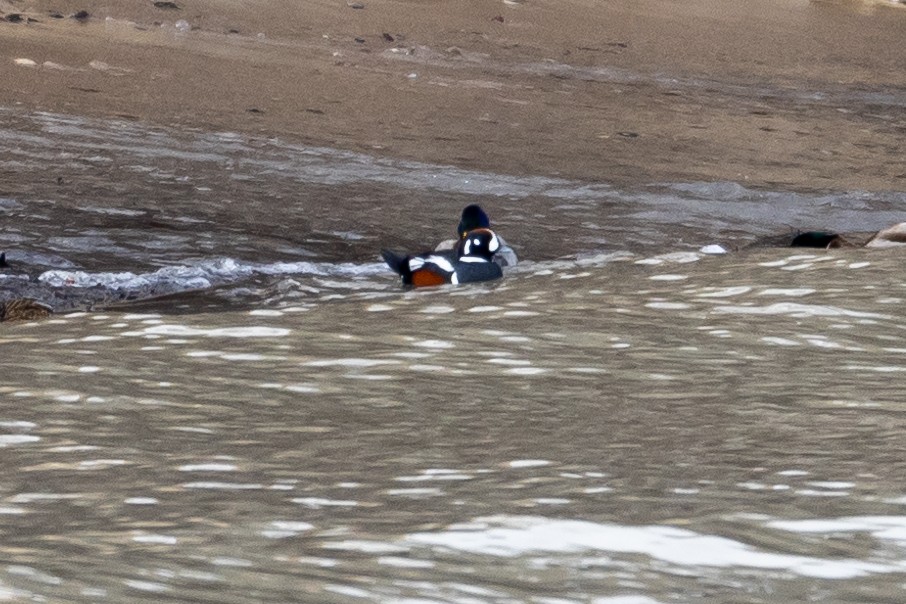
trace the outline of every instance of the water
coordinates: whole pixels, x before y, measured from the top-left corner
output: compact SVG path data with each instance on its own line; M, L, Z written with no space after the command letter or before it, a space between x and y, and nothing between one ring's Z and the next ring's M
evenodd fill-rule
M2 170L17 173L2 203L2 248L25 277L3 279L4 292L27 289L61 305L49 321L3 325L0 331L0 516L0 596L11 601L408 602L583 602L651 604L673 602L902 601L906 584L906 491L902 436L906 422L897 378L906 370L901 255L897 250L806 251L746 245L795 226L869 231L900 220L904 194L753 191L732 183L665 184L624 191L604 185L450 170L265 140L9 111L0 137ZM483 201L502 232L526 260L500 282L405 292L375 258L383 244L405 249L448 236L463 204ZM741 249L722 256L698 252L711 242ZM110 300L158 294L171 297L124 305Z
M4 225L0 245L18 269L5 275L3 288L40 299L63 311L202 289L228 301L271 299L282 278L298 282L305 291L323 289L323 278L349 279L379 277L390 287L376 250L384 247L418 251L452 235L461 207L477 201L488 207L496 226L523 256L539 261L592 256L602 253L695 250L712 243L736 250L777 234L787 238L796 228L870 232L901 220L906 193L756 191L734 183L689 183L645 185L636 190L619 190L608 185L537 176L518 177L411 162L401 162L320 147L308 147L276 139L255 139L228 132L214 133L43 113L30 114L8 109L0 112L0 172L8 183L0 207Z

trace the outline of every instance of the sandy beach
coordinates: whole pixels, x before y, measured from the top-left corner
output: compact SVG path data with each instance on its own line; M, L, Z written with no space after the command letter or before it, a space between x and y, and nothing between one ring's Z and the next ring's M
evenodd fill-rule
M248 133L402 158L516 174L556 175L627 186L680 181L732 181L758 186L806 190L899 190L906 182L904 163L906 64L906 8L885 2L693 0L681 3L652 0L601 3L590 0L463 1L339 0L298 3L188 0L162 5L87 0L77 6L89 16L75 20L73 5L42 1L0 2L0 106Z

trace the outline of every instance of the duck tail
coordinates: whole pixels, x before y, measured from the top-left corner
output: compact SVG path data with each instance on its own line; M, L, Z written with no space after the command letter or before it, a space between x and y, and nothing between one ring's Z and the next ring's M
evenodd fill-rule
M0 253L0 268L5 268L9 267L8 262L7 264L6 258L5 251L4 253Z
M388 250L381 250L381 256L388 266L396 273L404 276L410 272L408 264L407 257Z

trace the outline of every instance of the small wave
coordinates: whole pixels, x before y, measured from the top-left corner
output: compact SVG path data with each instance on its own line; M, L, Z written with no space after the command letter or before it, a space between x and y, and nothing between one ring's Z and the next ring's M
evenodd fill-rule
M593 551L646 555L678 568L694 566L720 568L728 567L779 570L804 577L845 580L870 575L902 572L904 564L899 561L876 561L840 558L830 559L762 550L726 537L699 533L687 529L668 526L625 526L579 520L553 519L531 516L512 516L500 515L477 519L468 525L435 532L412 533L405 538L405 544L434 547L489 556L510 557L553 554L580 554ZM816 532L826 530L826 523L815 525L780 525L779 528ZM850 525L869 530L890 530L891 523L855 522Z
M1 275L0 281L4 298L33 298L51 306L57 313L128 301L134 302L187 293L210 293L221 300L238 302L249 297L274 301L303 292L307 295L320 293L326 290L359 290L365 288L382 288L398 282L383 263L286 262L256 263L223 257L202 259L165 267L151 272L93 272L61 268L45 271L34 280L22 275Z
M101 287L120 290L171 289L175 292L206 288L236 282L257 275L307 275L314 276L358 278L376 275L386 272L382 264L368 264L314 262L282 262L266 264L248 263L230 258L199 260L190 264L165 267L153 272L137 274L132 272L101 272L93 273L81 271L53 270L47 271L38 276L39 281L55 287L69 287L82 288Z

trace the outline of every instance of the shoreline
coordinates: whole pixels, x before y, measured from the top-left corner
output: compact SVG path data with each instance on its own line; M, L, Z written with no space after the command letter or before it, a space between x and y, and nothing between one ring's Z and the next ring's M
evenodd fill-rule
M49 18L50 2L29 3L38 23L0 23L0 104L42 111L270 136L392 158L519 175L535 174L627 186L660 182L729 181L760 189L898 191L906 185L903 136L906 132L906 74L895 66L906 64L906 47L888 44L895 32L906 30L906 9L863 4L772 2L762 11L735 0L696 0L680 8L656 0L602 7L581 1L533 0L516 6L469 2L450 5L374 0L357 10L343 3L321 2L289 10L269 1L253 8L236 7L220 0L206 0L180 10L117 7L123 13L108 15L100 2L85 2L89 22ZM822 47L839 27L849 28L848 39L833 47ZM814 40L781 37L808 25ZM188 31L175 28L176 20L185 20Z

